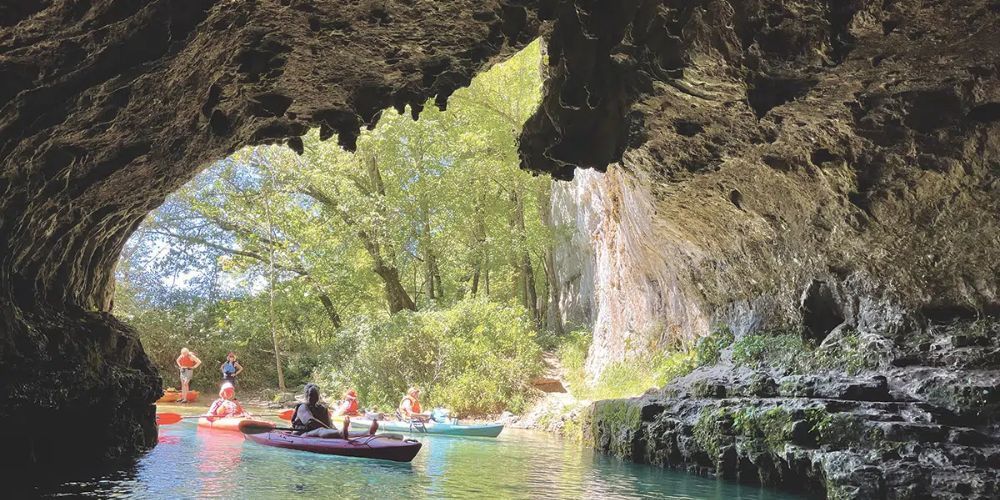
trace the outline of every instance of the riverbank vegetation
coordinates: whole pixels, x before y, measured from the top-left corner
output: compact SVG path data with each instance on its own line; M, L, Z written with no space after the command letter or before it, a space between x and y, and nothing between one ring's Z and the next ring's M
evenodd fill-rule
M522 409L529 396L528 382L541 366L538 332L557 339L562 334L552 249L569 229L553 226L549 212L550 180L521 171L515 143L523 123L540 102L542 55L537 43L481 75L450 97L446 112L429 101L425 106L383 113L377 126L358 137L355 152L346 152L321 128L288 145L245 148L212 165L153 212L127 244L118 268L114 312L136 328L148 353L169 386L177 383L174 361L181 347L189 347L206 362L195 378L194 387L213 392L219 378L218 368L228 351L236 351L245 370L240 376L240 388L291 390L309 380L321 381L328 396L352 386L358 390L363 406L393 407L409 385L422 386L426 403L447 405L458 412L487 413Z

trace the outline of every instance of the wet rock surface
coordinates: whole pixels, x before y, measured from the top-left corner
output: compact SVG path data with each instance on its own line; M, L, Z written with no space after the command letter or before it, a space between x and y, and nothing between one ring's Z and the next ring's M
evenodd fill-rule
M897 356L919 360L907 367L894 367L892 361L851 374L837 369L807 370L794 366L749 368L732 363L729 354L724 352L720 364L700 369L658 391L651 391L641 398L597 402L583 419L585 432L596 447L626 459L783 488L829 498L954 499L987 499L1000 497L1000 369L969 369L958 363L936 366L929 355L916 354L919 342L901 343ZM1000 344L1000 331L974 335L978 348L944 348L952 359L972 360ZM948 330L981 331L978 325L951 324ZM951 339L967 333L952 333Z

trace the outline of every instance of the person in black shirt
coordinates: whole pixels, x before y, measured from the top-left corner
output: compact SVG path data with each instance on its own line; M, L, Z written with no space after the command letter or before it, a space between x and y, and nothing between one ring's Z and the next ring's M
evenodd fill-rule
M310 383L305 386L304 394L306 402L300 403L296 406L292 422L292 426L296 433L308 437L335 438L344 438L343 433L332 426L329 410L320 402L320 390L317 385Z

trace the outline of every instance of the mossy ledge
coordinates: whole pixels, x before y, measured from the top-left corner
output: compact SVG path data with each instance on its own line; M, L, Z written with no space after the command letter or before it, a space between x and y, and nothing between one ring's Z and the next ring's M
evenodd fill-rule
M722 349L716 364L706 365L658 390L652 390L638 398L595 402L584 422L585 443L624 459L801 492L811 496L841 499L987 499L1000 497L1000 370L981 368L984 359L994 356L1000 343L1000 323L956 323L934 330L939 340L929 348L918 334L894 345L894 356L875 364L851 364L854 354L818 348L812 351L780 352L789 346L784 337L748 334ZM770 361L749 363L733 353L746 345L746 337L774 356ZM983 330L975 342L968 342L969 332Z

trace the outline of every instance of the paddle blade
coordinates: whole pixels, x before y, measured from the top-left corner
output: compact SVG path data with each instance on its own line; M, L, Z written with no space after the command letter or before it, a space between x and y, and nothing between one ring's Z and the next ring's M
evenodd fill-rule
M272 424L261 422L257 422L248 420L240 421L239 428L240 431L247 434L260 434L273 431L276 427Z
M294 409L288 409L283 411L278 414L278 417L283 420L290 421L292 420L294 413Z
M169 425L177 423L181 421L183 417L177 413L156 413L156 421L158 425Z

